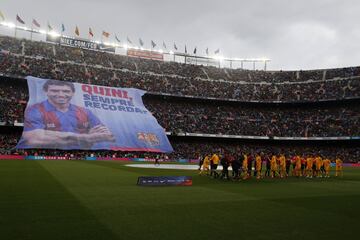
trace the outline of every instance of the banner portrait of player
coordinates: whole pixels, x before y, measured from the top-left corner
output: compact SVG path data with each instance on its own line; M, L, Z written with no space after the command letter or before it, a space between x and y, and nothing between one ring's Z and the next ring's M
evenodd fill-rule
M143 104L142 97L145 91L131 88L118 88L76 83L56 80L27 77L29 92L29 100L25 111L24 128L22 136L17 146L18 149L37 148L62 149L78 149L91 150L104 149L126 151L136 151L169 152L173 151L164 130Z

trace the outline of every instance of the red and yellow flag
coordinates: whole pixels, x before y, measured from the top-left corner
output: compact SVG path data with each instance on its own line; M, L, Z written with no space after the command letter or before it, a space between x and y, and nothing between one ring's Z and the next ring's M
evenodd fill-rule
M91 28L89 28L89 34L91 37L95 37L94 36L93 32Z
M107 38L110 36L110 33L109 33L105 31L103 31L102 35Z
M78 37L80 35L78 26L76 26L75 31L75 33Z

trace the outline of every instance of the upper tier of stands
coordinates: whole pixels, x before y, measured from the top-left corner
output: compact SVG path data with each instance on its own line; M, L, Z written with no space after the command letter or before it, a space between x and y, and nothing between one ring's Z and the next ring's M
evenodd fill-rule
M335 100L360 97L360 67L354 67L334 69L303 71L254 71L239 69L231 69L185 64L174 62L163 62L130 57L109 53L62 46L51 43L31 41L0 36L0 73L4 75L23 77L29 75L40 77L123 87L136 87L155 93L206 98L214 98L229 99L241 101L251 101L270 102L274 101L285 102Z

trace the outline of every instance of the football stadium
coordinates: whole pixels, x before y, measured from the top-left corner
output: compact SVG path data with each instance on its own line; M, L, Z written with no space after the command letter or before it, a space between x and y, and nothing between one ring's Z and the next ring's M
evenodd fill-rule
M9 2L4 1L0 8L0 239L192 239L357 239L360 212L360 64L303 70L276 70L271 68L272 58L243 58L227 57L221 48L209 48L155 40L147 41L109 31L67 25L62 22L59 26L34 18L31 12L10 16L3 8Z

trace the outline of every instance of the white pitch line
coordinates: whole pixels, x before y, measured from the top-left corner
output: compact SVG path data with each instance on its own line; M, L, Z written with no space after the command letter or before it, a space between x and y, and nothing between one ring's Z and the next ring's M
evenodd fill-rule
M125 166L129 167L142 168L148 168L161 169L165 169L190 170L198 170L199 166L197 165L193 165L175 164L162 164L158 165L152 164L126 164ZM222 166L218 166L217 170L222 170ZM231 170L231 167L229 167L229 170Z

